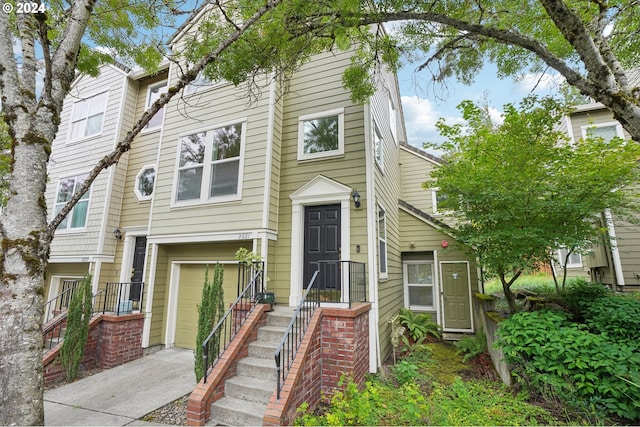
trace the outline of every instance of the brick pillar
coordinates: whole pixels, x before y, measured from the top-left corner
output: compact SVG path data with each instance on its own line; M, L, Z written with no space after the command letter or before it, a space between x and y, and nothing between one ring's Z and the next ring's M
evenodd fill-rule
M362 385L369 366L369 317L370 303L355 304L351 309L335 308L322 308L322 391L328 400L334 393L342 374L351 374L357 384Z
M100 324L100 331L98 347L98 367L102 369L108 369L139 358L143 356L142 341L142 335L144 319L144 313L137 313L118 316L106 314L102 314L102 321Z

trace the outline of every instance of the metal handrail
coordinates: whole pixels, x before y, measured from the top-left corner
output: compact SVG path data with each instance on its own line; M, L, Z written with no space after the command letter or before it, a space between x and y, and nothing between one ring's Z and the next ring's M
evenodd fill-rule
M351 308L353 302L366 302L367 300L366 264L361 262L351 261L341 261L341 264L348 264L348 270L349 302L349 308Z
M316 308L320 306L319 292L313 286L319 271L315 271L294 313L293 317L278 346L274 354L277 376L277 399L280 399L281 388L292 365L294 359L303 337L314 313ZM308 297L313 288L315 291L315 297L312 301Z
M263 284L262 280L263 270L258 270L252 279L245 287L231 306L219 321L202 344L204 372L204 382L206 384L209 370L213 368L220 356L226 349L242 326L246 321L255 308L259 301L255 296L257 284ZM238 311L238 306L242 306L242 310ZM262 293L262 288L257 291ZM210 362L210 356L213 356Z
M60 313L56 313L56 311L61 311L66 308L68 308L70 301L80 282L77 280L72 281L65 281L64 285L70 284L71 286L64 290L59 294L44 304L43 308L44 318L43 324L45 324Z

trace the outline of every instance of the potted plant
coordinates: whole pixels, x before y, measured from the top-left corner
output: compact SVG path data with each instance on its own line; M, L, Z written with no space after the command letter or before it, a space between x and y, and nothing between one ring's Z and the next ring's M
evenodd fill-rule
M236 253L236 260L245 265L248 266L258 261L262 261L263 257L253 252L249 251L244 247L240 247ZM275 293L267 291L267 284L269 280L269 277L264 277L263 283L263 287L262 291L256 293L255 299L258 303L269 304L271 310L275 304ZM259 271L262 267L259 263L256 267Z

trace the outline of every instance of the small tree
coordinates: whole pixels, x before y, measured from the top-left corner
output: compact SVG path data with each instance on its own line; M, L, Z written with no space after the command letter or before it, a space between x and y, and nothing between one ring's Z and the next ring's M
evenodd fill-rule
M91 274L86 274L78 288L73 294L68 310L66 331L60 352L59 359L64 371L66 380L69 382L73 381L77 376L80 365L83 358L88 337L89 329L89 322L92 316L92 299Z
M224 271L220 264L216 264L213 281L209 281L209 270L208 265L205 271L205 276L202 294L201 304L198 305L198 321L195 354L195 364L194 369L196 377L196 381L200 381L204 375L203 356L203 343L216 325L225 313L223 283ZM220 343L218 336L211 344L210 348L217 349Z
M494 125L489 118L487 111L466 100L459 106L468 124L448 126L441 120L438 124L441 134L447 137L445 163L431 174L432 179L425 186L438 187L443 196L443 208L453 211L456 221L452 230L459 241L475 249L482 265L499 277L511 312L517 309L510 288L523 271L549 259L548 247L586 248L599 237L601 229L601 213L608 208L621 215L633 212L638 192L625 189L637 180L637 160L640 155L640 145L618 138L608 141L598 138L587 138L571 144L557 126L569 109L551 98L528 97L521 102L520 108L506 104L503 125Z

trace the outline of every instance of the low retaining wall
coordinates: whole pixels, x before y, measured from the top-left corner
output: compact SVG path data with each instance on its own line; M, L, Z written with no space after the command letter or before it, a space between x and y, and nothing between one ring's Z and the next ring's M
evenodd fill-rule
M117 316L106 314L102 314L92 319L89 325L90 329L83 359L79 368L85 371L95 369L108 369L139 358L143 355L142 342L142 334L144 318L144 313L137 313ZM61 381L64 377L64 372L58 358L62 342L54 347L43 358L44 380L45 386Z
M497 331L499 324L500 316L495 310L493 312L495 297L483 294L475 294L473 300L474 310L477 314L481 327L485 334L487 343L487 349L491 357L494 368L502 380L507 386L511 386L512 380L510 372L504 359L504 355L501 348L495 348L494 345L497 335Z

